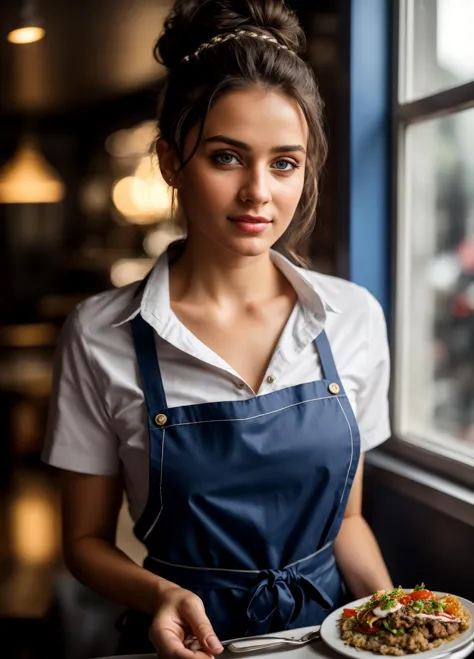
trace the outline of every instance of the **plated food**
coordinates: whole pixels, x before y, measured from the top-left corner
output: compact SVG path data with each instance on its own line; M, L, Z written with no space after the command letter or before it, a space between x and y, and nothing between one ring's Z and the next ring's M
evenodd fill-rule
M399 588L389 591L378 591L368 600L353 609L348 608L344 609L338 620L341 636L346 646L379 654L398 656L432 650L442 645L457 640L471 625L471 615L456 596L448 595L440 595L427 590L423 583L409 592Z

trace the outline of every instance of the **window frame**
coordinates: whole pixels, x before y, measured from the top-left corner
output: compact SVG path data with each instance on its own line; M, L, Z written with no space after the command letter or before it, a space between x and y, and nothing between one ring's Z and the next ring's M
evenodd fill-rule
M403 76L407 69L403 60L407 52L406 41L407 35L401 28L409 0L394 0L391 20L392 24L391 65L391 141L390 228L391 261L390 268L390 324L392 367L392 388L390 398L390 403L394 425L400 400L398 395L400 384L400 364L401 358L398 338L402 319L399 313L401 286L401 249L400 237L406 222L404 216L404 195L403 182L405 131L409 125L444 116L474 107L474 80L415 100L399 102L404 83ZM474 487L474 457L465 459L453 457L448 448L437 445L436 450L423 446L423 442L415 443L400 436L394 431L393 438L380 450L439 475L448 477L451 481Z

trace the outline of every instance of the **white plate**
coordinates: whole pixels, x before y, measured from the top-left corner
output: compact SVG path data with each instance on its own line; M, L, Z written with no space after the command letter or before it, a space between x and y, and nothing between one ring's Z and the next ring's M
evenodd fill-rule
M344 608L355 608L371 599L367 597L353 602L344 606L330 614L323 622L321 628L321 635L322 639L330 648L343 655L357 659L363 659L364 656L373 658L379 656L383 656L370 651L360 650L345 644L341 637L339 627L337 623L342 613ZM456 652L474 639L474 603L471 602L461 597L458 597L459 601L470 612L472 620L470 628L463 633L455 640L434 649L418 653L415 655L423 659L431 659ZM407 657L416 656L413 654L406 654Z

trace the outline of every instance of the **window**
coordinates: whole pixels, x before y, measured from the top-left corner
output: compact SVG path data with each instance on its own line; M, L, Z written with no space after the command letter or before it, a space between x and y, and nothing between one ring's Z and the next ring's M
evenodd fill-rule
M472 36L472 27L474 23L474 3L470 0L408 0L405 5L404 25L401 26L401 36L404 41L405 57L405 87L401 95L407 100L414 100L474 80L474 40Z
M395 315L396 319L395 398L394 426L397 436L404 441L470 466L474 466L474 40L471 29L474 22L474 0L400 0L398 53L399 85L395 114L397 137L397 263Z

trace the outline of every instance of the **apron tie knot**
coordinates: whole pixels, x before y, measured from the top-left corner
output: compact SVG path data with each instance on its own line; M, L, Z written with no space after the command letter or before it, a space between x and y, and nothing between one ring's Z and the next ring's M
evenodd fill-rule
M261 572L262 578L253 589L247 611L248 618L256 623L262 623L275 616L284 629L288 628L292 621L297 618L307 599L316 600L325 611L333 608L333 601L313 577L303 575L297 571L296 565L279 570L266 570Z

